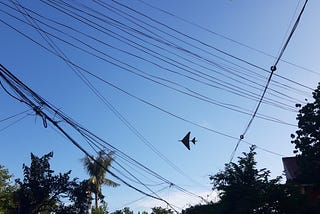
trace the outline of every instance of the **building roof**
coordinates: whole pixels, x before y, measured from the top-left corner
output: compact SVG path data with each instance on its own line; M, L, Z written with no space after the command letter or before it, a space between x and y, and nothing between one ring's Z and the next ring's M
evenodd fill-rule
M283 157L282 160L284 168L285 176L286 174L287 181L291 181L296 179L298 174L299 169L297 164L297 160L296 157Z

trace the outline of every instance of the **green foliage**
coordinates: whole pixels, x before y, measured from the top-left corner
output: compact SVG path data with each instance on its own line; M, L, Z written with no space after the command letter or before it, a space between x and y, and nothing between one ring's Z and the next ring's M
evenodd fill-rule
M49 213L53 212L60 213L87 213L88 207L87 182L78 183L76 179L70 180L69 174L70 176L71 171L62 174L54 175L54 171L50 167L49 161L54 154L51 152L40 158L31 153L31 163L30 167L23 165L24 176L24 180L17 179L16 182L19 187L15 194L15 200L18 205L18 209L26 213ZM62 199L70 198L71 205L65 206Z
M115 187L119 186L120 185L116 183L111 180L107 179L106 176L107 171L111 164L113 160L112 156L112 152L107 154L103 151L100 151L94 162L90 157L85 157L83 160L84 167L90 176L91 176L89 180L91 191L92 192L94 193L95 197L95 206L97 209L98 205L98 199L103 200L104 197L101 190L101 186L104 185Z
M266 169L257 170L256 165L255 156L256 154L254 145L252 146L249 153L243 153L244 157L239 157L238 163L232 163L226 164L224 170L210 177L210 179L213 183L215 190L219 191L220 200L218 203L207 206L206 209L214 209L215 213L299 213L303 211L301 205L305 202L303 196L301 195L296 187L280 184L281 176L274 179L269 179L270 175L270 171ZM199 213L200 208L204 208L200 206L196 210L194 207L188 213Z
M166 209L161 207L154 207L153 209L152 207L152 211L151 214L171 214L175 213L170 209Z
M293 138L292 143L295 144L295 151L294 151L297 155L298 164L300 169L300 175L298 181L302 183L315 184L319 186L320 182L320 82L317 88L313 93L314 102L307 104L300 109L297 116L298 124L298 130L296 131L296 135L292 134L291 137Z
M63 214L64 213L70 213L68 214L75 213L73 214L82 213L88 213L91 200L91 195L89 194L88 187L88 180L83 180L85 181L78 182L74 179L71 183L72 188L67 192L68 197L69 201L68 205L62 204L60 204L56 211L54 212Z
M133 210L132 212L128 207L125 207L125 208L121 210L117 210L111 214L133 214Z
M210 203L209 204L201 205L201 204L193 206L190 207L185 210L182 211L182 214L194 214L215 213L220 213L222 212L218 212L217 205L218 204Z
M102 206L101 204L98 208L94 207L91 209L91 213L94 214L106 214L110 213L108 211L108 207L106 202L104 201L102 201Z
M16 188L17 187L11 184L12 175L10 175L8 169L7 170L4 166L0 165L0 214L5 213L7 213L14 208L13 195L14 192Z

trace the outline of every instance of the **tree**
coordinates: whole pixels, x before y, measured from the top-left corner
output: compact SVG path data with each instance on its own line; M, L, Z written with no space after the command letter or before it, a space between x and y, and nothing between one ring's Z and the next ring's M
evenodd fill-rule
M104 197L101 190L101 186L104 185L115 187L119 186L119 184L118 184L113 181L106 178L106 175L107 171L111 164L113 160L112 156L112 152L107 154L103 151L100 151L94 162L90 157L86 156L83 160L84 167L90 176L89 182L91 186L91 191L94 193L95 197L95 208L98 208L98 202L99 198L100 200L104 198Z
M295 135L293 134L290 136L294 139L291 141L295 146L295 151L297 158L297 162L299 166L300 173L298 177L298 182L306 184L313 184L319 186L320 184L320 82L317 88L313 93L312 92L314 100L312 103L308 103L300 109L297 116L298 124L298 129ZM302 106L297 104L297 108L298 107Z
M175 213L170 209L166 209L161 207L154 207L153 209L152 207L152 211L151 214L171 214Z
M299 191L293 186L280 184L281 176L274 179L269 179L270 175L270 171L266 169L257 170L256 165L255 156L256 154L254 145L250 149L249 153L243 153L244 157L240 157L237 164L232 162L225 165L225 169L210 177L210 179L213 183L215 190L219 191L220 201L210 207L206 207L206 209L210 209L214 206L215 213L304 213L303 207L304 199L299 193ZM201 212L187 212L185 213L199 213Z
M215 203L211 203L213 202L206 204L200 204L193 206L190 207L185 210L182 210L182 214L194 214L211 213L220 213L222 212L218 212L217 205L219 204Z
M10 174L9 173L8 168L7 170L4 166L0 165L0 214L4 213L8 213L14 208L13 195L14 192L16 188L15 186L11 184L11 180L13 176Z
M16 179L16 183L18 184L18 188L15 199L18 204L18 212L29 213L51 213L49 212L65 213L66 209L70 213L78 213L76 212L72 212L72 207L65 206L61 199L69 196L76 206L83 207L80 203L88 203L88 201L84 201L83 194L87 191L83 183L77 183L77 179L70 180L69 174L70 176L71 171L62 174L54 175L54 171L50 167L49 161L53 155L52 151L40 158L31 153L31 163L30 168L23 163L23 171L24 177L22 181L20 179ZM85 200L87 200L86 196Z
M98 208L92 208L91 213L94 214L107 214L109 213L108 210L107 202L103 200L101 200L101 204L102 203Z
M133 214L133 210L132 212L129 208L130 207L126 207L121 210L117 210L111 214Z
M72 188L67 192L69 199L68 205L62 204L61 204L55 212L57 214L61 213L61 214L66 213L70 214L73 213L75 214L80 213L84 214L85 213L89 213L90 200L87 200L91 198L90 197L89 193L88 180L83 180L85 181L78 182L74 179L71 184Z

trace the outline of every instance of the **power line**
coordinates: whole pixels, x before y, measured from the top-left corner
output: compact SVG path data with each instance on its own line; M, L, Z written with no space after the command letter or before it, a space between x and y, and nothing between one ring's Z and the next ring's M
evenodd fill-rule
M270 67L271 72L266 84L266 85L259 101L252 116L249 121L243 133L244 134L241 134L239 139L231 155L230 162L233 160L235 154L238 147L240 143L244 138L254 119L255 118L260 106L268 87L274 72L275 72L277 68L276 67L284 52L288 45L290 40L291 40L292 36L298 25L301 17L303 13L308 0L306 0L299 14L291 31L278 56L273 66Z
M233 139L239 139L237 138L232 136L224 133L204 126L192 121L172 113L160 107L153 104L134 95L128 92L109 82L105 80L86 69L70 61L68 61L71 65L78 68L93 77L102 82L131 97L139 101L157 109L166 114L174 117L185 122L193 125L213 133L224 136L225 137ZM10 25L3 20L0 19L0 23L1 22L19 33L30 40L48 51L53 54L61 58L61 56L56 55L56 54L29 36L20 31L16 28ZM279 156L284 156L280 154L266 149L263 149L263 147L257 147L271 154L273 154ZM254 145L254 144L247 142L245 142L249 145Z
M275 92L280 94L281 95L283 99L288 99L286 98L294 99L294 98L284 94L276 91L274 90ZM157 64L154 64L152 61L151 63L158 66L162 69L168 70L168 71L172 72L172 70L165 68ZM160 78L153 75L151 75L147 74L153 78L155 78L159 79ZM229 90L227 89L230 93L235 93L233 89L231 92L231 89ZM272 105L276 105L280 104L278 100L277 102L278 104L273 103ZM117 48L116 49L126 53L128 53ZM101 44L107 45L103 42L101 41L98 41L103 43ZM225 84L224 87L230 87ZM200 81L201 83L207 84L202 81ZM111 46L109 44L108 46L113 48L115 48ZM222 84L218 82L216 82L214 83L220 84ZM256 94L257 98L258 100L258 94ZM81 33L82 34L86 35L87 34ZM133 54L129 53L128 54L132 55ZM167 81L169 80L161 79ZM208 86L212 87L212 85L210 85ZM243 96L243 95L238 94L238 95ZM72 29L72 28L70 29L74 30L76 29ZM84 44L86 43L80 42ZM248 90L246 94L249 92ZM92 53L88 53L91 54L92 56ZM196 79L191 78L194 80ZM91 35L90 38L92 38ZM81 42L78 40L77 40L77 41ZM140 59L142 58L140 57L139 57ZM144 74L146 74L145 71ZM222 81L220 80L219 80L220 82ZM227 90L226 89L222 89L225 90ZM218 73L221 74L223 73ZM210 78L212 77L211 75ZM242 78L245 79L247 78ZM195 81L197 81L199 82L198 80ZM248 96L250 95L245 95ZM296 100L295 103L297 102ZM69 28L71 27L67 27ZM77 32L79 32L78 30ZM73 36L72 38L74 38ZM137 57L136 55L135 57ZM148 62L150 62L149 60ZM175 71L174 73L176 73ZM187 77L186 75L185 77ZM189 76L188 78L190 78ZM253 80L252 82L254 82ZM236 87L235 85L234 87Z
M66 56L51 39L47 36L46 32L44 32L45 35L43 36L39 26L36 22L33 17L32 17L27 13L25 9L24 9L27 16L31 18L33 22L36 26L36 29L42 37L49 45L55 52L58 55L63 59L68 59L63 61L77 74L77 75L102 102L121 120L127 127L131 131L146 145L165 162L180 174L182 175L193 182L199 184L199 183L195 181L182 170L178 167L164 155L143 136L132 124L128 122L128 120L121 115L119 111L115 109L111 103L96 89L86 77L82 75L82 74L78 69L73 67L69 64L67 60L69 60ZM22 7L22 5L18 3L19 7ZM20 13L23 14L24 16L24 13Z
M60 120L71 126L75 131L85 138L89 142L97 143L101 144L102 143L108 146L110 151L114 151L117 156L125 159L132 164L144 170L150 174L161 180L162 180L175 187L186 194L189 194L195 197L203 198L171 182L135 160L119 150L82 126L63 113L58 109L54 107L25 85L9 71L0 65L1 70L0 75L5 81L19 96L23 103L24 103L30 107L35 111L35 113L41 117L43 121L45 127L47 127L47 121L55 127L70 141L79 149L89 157L94 160L94 158L64 129L60 126L58 121L49 116L49 114L54 114L54 116L58 116ZM153 198L165 202L169 206L174 209L172 205L165 200L160 197L144 183L138 180L135 175L134 175L125 169L126 172L130 174L130 176L137 180L140 184L148 189L152 194L152 195L134 186L127 181L117 175L113 172L109 170L106 171L116 178L129 187L143 194ZM111 167L116 171L121 174L118 168ZM30 97L27 97L29 93ZM100 149L102 147L96 147Z
M249 114L248 112L240 110L238 110L242 108L237 106L236 108L230 107L230 104L227 104L216 101L211 99L187 88L182 86L185 89L193 93L193 94L186 92L180 90L159 82L159 81L151 79L148 77L138 74L133 71L128 69L121 66L119 67L127 71L132 72L137 75L153 82L159 84L163 86L171 89L178 92L195 98L209 103L212 104L235 111L240 113ZM267 117L262 115L257 117L275 122L277 122L293 126L295 126L295 125L287 123L271 117ZM160 80L164 80L169 82L170 81L151 75L147 74L147 75L148 75L152 78L156 78ZM273 105L280 107L279 104L275 104L271 103ZM66 41L63 41L70 45L75 46ZM142 74L146 74L144 71L138 70L144 73ZM57 37L52 34L48 34L54 36L56 39ZM88 52L81 48L79 49ZM101 58L94 54L93 55L99 57L97 58ZM48 32L43 31L47 34ZM176 86L180 86L182 85L178 85ZM113 64L115 63L110 62ZM59 38L58 38L58 39L62 40ZM118 66L120 65L115 65Z
M187 38L212 49L218 52L234 59L243 63L247 64L251 66L267 72L270 73L270 71L241 58L222 50L200 40L180 31L149 16L123 3L117 2L119 1L112 0L112 2L133 12L139 14L139 15L148 19L155 23L156 23L178 34L186 37ZM313 89L309 87L297 82L284 77L277 74L276 76L296 84L302 87L307 88L310 90L314 90ZM197 49L200 49L206 53L212 55L212 53L204 50L185 41L173 36L175 38L182 42L187 44ZM94 0L95 2L99 2L103 4L107 4L105 3L104 3L99 0ZM188 54L188 51L183 48L180 47L179 49L187 52Z
M115 209L115 211L133 204L147 197L145 196L143 196L137 199L124 204L121 206L118 207L120 208ZM158 193L163 191L169 187L166 187L168 186L164 187L160 189L157 191L156 192ZM113 213L112 211L111 213Z
M211 63L213 62L209 60L199 56L200 55L195 54L191 51L187 50L172 43L165 42L153 37L146 34L137 30L127 26L109 17L106 18L113 20L111 21L117 23L117 25L115 25L109 21L106 23L120 29L122 31L124 31L128 33L125 29L129 29L134 32L147 37L147 38L152 39L157 42L159 42L162 44L167 45L180 51L183 50L185 53L190 54L195 57L200 57L200 59L204 60ZM59 1L62 2L66 6L74 9L81 12L86 14L98 20L105 22L105 20L101 19L101 18L94 15L90 14L71 5L63 1ZM62 10L57 8L58 6L61 7L61 4L60 6L55 3L55 6L54 6L52 1L47 2L42 0L43 2L56 9L60 10ZM119 25L124 25L126 26L124 30L124 28L119 28ZM100 12L96 12L100 15L104 17L106 17L105 14L101 14ZM225 61L225 59L214 55L214 56L219 58L220 59ZM64 10L68 10L70 13L71 11L70 10L64 8ZM84 19L88 21L87 19L82 17L82 19ZM61 11L64 13L66 13L66 11ZM78 20L81 22L83 22L83 20ZM212 54L211 55L213 54L209 52L208 54ZM93 11L95 10L91 9L89 9ZM291 87L292 89L297 90L295 89ZM215 62L214 65L216 65Z
M30 115L27 114L15 120L9 124L4 127L0 129L0 133L1 132L16 124L24 119Z
M158 7L154 5L149 2L142 0L135 0L142 3L150 8L154 9L177 19L184 22L203 30L209 33L224 39L241 46L247 48L256 52L275 59L277 57L266 52L249 45L224 35L197 23L177 15L162 8ZM295 67L315 74L320 75L320 73L314 70L305 67L294 63L284 59L280 59L281 62L284 62ZM298 3L295 10L297 10L299 5Z
M19 113L14 114L10 116L0 119L0 123L8 120L18 116L26 113L30 111L29 109L26 110ZM3 87L2 84L1 85L0 83L1 87Z
M78 131L80 131L79 127L75 124L67 119L68 117L64 116L60 111L56 109L51 106L38 95L25 85L18 79L9 71L4 67L0 64L0 77L15 91L20 95L23 102L34 110L36 114L41 116L44 121L48 121L64 135L68 140L88 157L101 167L102 167L111 175L129 187L147 196L163 202L170 206L174 210L175 210L171 204L157 195L155 192L150 189L152 193L152 195L142 190L135 187L102 165L72 137L60 126L58 122L53 119L33 102L32 100L28 98L26 94L17 87L21 87L23 88L33 95L33 99L40 103L42 106L54 111L62 117L62 119Z

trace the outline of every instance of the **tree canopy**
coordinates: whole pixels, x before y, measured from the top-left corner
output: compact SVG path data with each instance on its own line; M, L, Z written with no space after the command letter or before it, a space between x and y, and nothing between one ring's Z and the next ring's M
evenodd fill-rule
M308 103L300 109L297 116L298 124L298 129L295 134L290 135L294 139L291 141L295 146L296 151L294 151L297 155L297 159L299 167L300 172L298 177L298 181L302 183L320 185L320 82L317 88L313 93L314 102Z
M166 209L161 207L153 207L152 210L151 214L171 214L175 213L170 209Z
M10 172L4 166L0 165L0 214L4 213L8 213L14 206L13 198L13 194L16 188L16 186L11 183L12 175L8 173Z
M294 186L284 185L280 183L281 176L270 180L270 171L264 168L262 169L257 169L255 158L256 153L253 145L248 153L244 152L242 157L238 157L238 163L231 162L225 165L225 169L209 177L213 184L213 189L219 192L220 200L216 203L211 203L204 205L200 205L189 208L182 212L186 214L215 213L295 213L300 213L303 211L301 206L304 202L304 198Z
M90 176L89 183L90 183L91 191L94 193L95 197L95 208L98 209L98 199L102 200L104 197L101 190L101 186L104 185L115 187L119 186L119 184L111 180L106 178L106 175L107 171L111 164L113 160L112 155L114 153L108 153L108 154L104 151L100 151L94 161L89 157L86 156L83 160L84 167Z
M88 213L88 207L87 182L85 181L79 183L76 178L70 179L71 170L65 173L54 174L54 170L51 169L49 161L53 156L53 152L51 152L39 158L31 153L31 165L29 166L23 165L23 172L24 176L23 180L16 179L16 183L18 184L18 188L15 194L15 200L18 205L18 213L22 212L25 213L48 213L52 212L59 213ZM65 205L62 199L66 199L69 200L69 205Z

